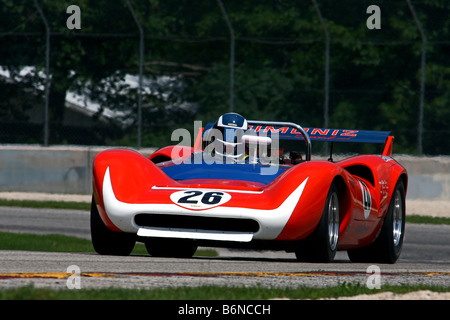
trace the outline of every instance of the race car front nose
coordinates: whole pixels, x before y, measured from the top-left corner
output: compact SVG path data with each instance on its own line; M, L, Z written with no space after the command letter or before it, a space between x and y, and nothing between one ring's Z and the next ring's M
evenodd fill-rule
M249 242L253 239L270 240L276 239L286 225L294 210L302 194L308 179L307 178L293 190L280 206L274 209L257 209L245 207L234 207L218 206L201 212L201 214L174 204L130 203L126 203L117 199L114 193L111 182L109 168L105 173L103 188L103 198L106 212L111 221L122 231L136 233L140 236L148 237L186 238L212 240Z

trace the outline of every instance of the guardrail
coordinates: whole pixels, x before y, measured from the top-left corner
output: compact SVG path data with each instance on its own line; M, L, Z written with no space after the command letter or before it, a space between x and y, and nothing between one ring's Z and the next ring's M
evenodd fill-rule
M110 148L102 147L68 146L56 146L44 147L36 145L0 145L0 192L36 192L66 194L92 194L92 180L91 176L93 160L96 154ZM407 168L409 176L407 199L419 199L450 200L450 156L424 157L419 157L400 155L395 155L394 158ZM156 148L140 149L142 154L149 155L154 152Z

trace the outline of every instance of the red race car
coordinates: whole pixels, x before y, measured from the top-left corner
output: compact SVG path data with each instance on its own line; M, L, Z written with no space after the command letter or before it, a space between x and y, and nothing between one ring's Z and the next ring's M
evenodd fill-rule
M129 255L137 241L144 242L149 254L156 256L191 257L199 245L256 249L281 250L294 253L299 261L332 262L337 250L346 250L351 261L362 262L395 263L401 253L405 228L405 198L408 178L405 168L392 158L393 138L389 132L312 128L303 128L297 124L284 122L250 121L235 113L228 113L199 131L194 147L177 145L161 148L148 157L130 149L114 149L101 152L95 157L93 169L93 198L91 210L91 235L94 248L100 254ZM329 160L313 160L311 156L312 141L328 142L332 151L334 142L379 143L383 151L378 155L358 155L334 162L331 150ZM286 153L281 146L281 142L296 150Z

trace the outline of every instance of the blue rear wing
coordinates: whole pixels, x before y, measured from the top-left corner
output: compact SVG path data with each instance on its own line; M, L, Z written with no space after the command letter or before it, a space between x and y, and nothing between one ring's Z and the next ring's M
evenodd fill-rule
M386 143L387 139L390 135L390 131L377 131L359 130L337 129L314 128L302 127L308 133L309 137L312 141L333 142L343 142L366 143ZM290 127L276 127L270 126L250 125L249 129L258 134L260 133L270 135L275 132L278 132L279 139L288 140L304 140L303 135L294 128Z
M270 136L274 133L278 133L278 138L284 140L290 140L305 141L306 145L306 160L310 160L311 156L311 141L334 142L372 143L385 144L382 155L387 156L392 156L393 136L390 135L391 131L380 131L358 130L340 129L318 128L313 127L309 128L305 128L293 123L287 122L279 122L255 121L249 120L249 130L246 132L252 131L254 134ZM209 122L205 127L203 133L207 132L214 124Z
M304 130L308 133L310 140L314 141L331 142L343 142L366 143L386 143L391 131L378 131L360 130L338 129L303 127ZM302 133L295 128L290 126L272 126L266 125L250 124L248 129L259 135L260 134L269 136L277 131L279 139L286 140L304 140ZM214 125L212 123L208 123L205 127L205 132Z

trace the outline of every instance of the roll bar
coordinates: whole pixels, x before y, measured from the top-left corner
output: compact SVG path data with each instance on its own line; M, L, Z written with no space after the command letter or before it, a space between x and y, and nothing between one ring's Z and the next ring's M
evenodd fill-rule
M247 120L248 124L251 125L274 126L272 127L288 127L296 129L299 133L301 133L304 138L304 139L306 146L306 153L305 157L307 162L311 160L312 146L310 138L308 134L300 125L290 122L283 122L267 121L251 120Z

